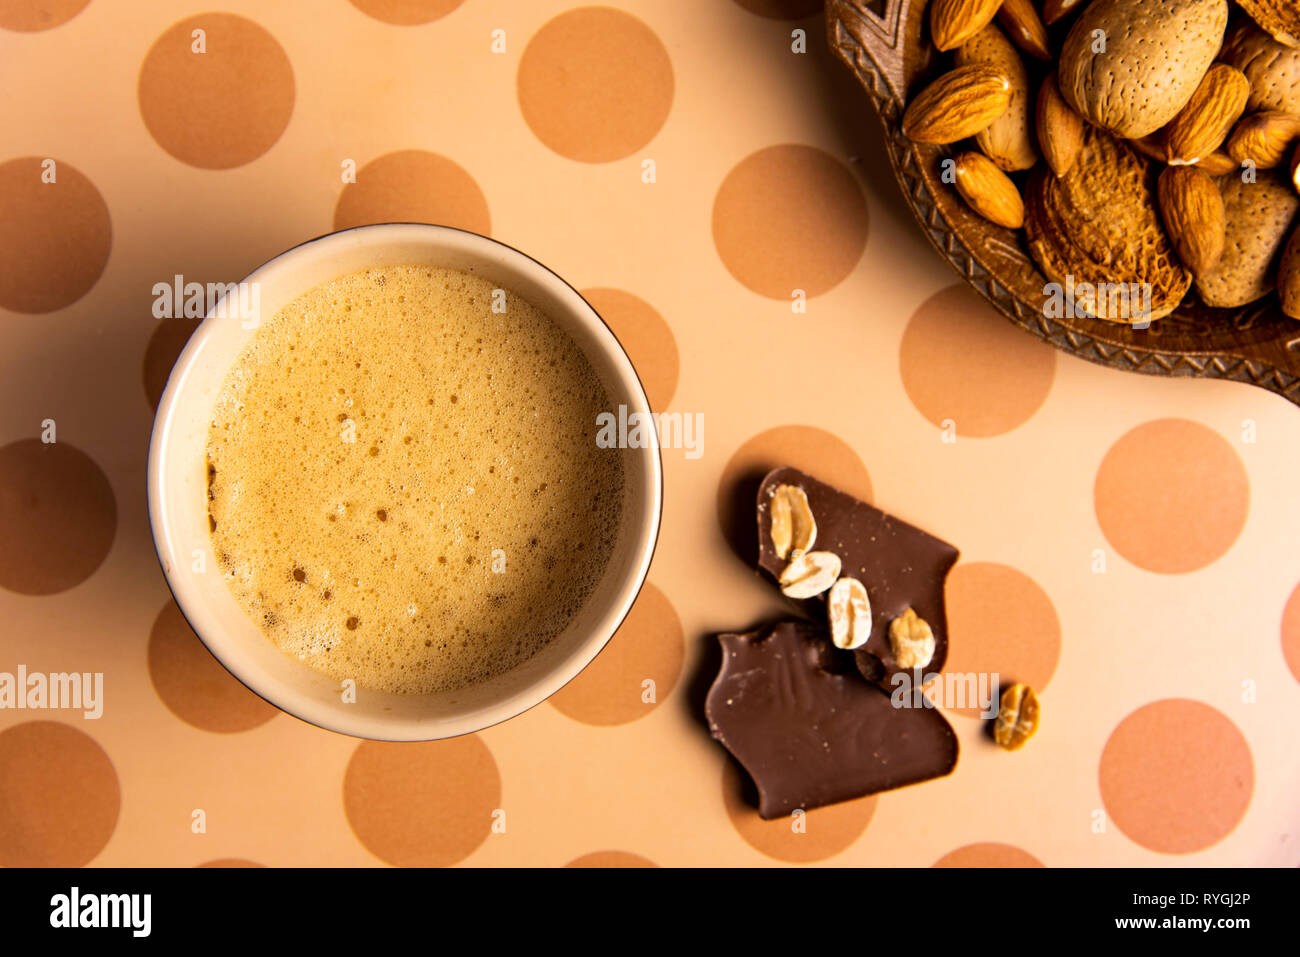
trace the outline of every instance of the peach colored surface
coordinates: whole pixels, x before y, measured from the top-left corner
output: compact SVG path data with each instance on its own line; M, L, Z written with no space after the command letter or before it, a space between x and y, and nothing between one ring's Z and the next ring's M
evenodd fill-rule
M0 672L103 672L103 712L0 709L0 865L573 865L1300 864L1300 757L1293 740L1300 690L1300 503L1295 484L1300 412L1278 397L1227 382L1143 379L1059 356L994 317L938 261L898 197L866 98L825 49L816 0L621 0L595 9L562 1L318 0L308 3L0 0L0 75L16 93L0 102ZM154 316L154 283L237 281L274 254L336 226L398 218L473 226L540 259L601 305L664 411L703 416L702 455L665 449L666 504L650 588L606 652L554 701L472 737L423 745L364 743L302 724L255 699L213 662L174 609L156 562L144 502L145 454L158 393L195 320ZM780 596L737 557L754 537L746 495L771 465L794 464L958 545L963 556L952 576L951 670L993 668L1040 686L1043 727L1021 752L1001 752L978 720L954 714L962 759L951 777L773 823L757 819L746 782L701 725L699 702L718 660L713 637L784 612Z

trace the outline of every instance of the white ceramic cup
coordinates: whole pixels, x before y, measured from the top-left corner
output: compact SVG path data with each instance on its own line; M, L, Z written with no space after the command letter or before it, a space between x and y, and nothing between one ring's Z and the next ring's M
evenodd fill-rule
M228 373L256 331L256 324L314 286L362 268L426 263L475 273L537 305L579 345L603 383L615 415L620 404L652 421L644 389L620 344L591 306L556 274L521 252L480 235L447 227L419 224L386 224L354 228L313 239L276 257L243 280L257 291L255 315L242 314L228 302L214 307L190 339L172 371L157 411L150 446L147 478L150 522L163 571L182 613L212 654L246 686L284 711L320 727L360 737L389 740L428 740L476 731L512 717L540 703L577 675L603 648L627 614L644 581L655 547L662 506L662 469L657 445L624 451L625 497L621 528L603 578L568 627L528 661L491 680L451 693L410 696L357 690L355 703L344 701L343 685L276 648L234 600L211 554L207 511L205 447L214 404Z

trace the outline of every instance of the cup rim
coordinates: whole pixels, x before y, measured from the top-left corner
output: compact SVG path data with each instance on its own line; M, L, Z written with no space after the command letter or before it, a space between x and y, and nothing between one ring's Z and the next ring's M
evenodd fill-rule
M426 741L455 737L480 731L516 717L543 703L578 676L602 651L626 619L646 583L661 532L664 489L661 448L657 439L639 450L650 468L643 517L648 513L647 536L634 555L634 566L621 587L621 598L610 605L609 625L587 636L570 655L531 684L496 703L473 711L458 730L430 733L410 719L383 719L361 714L351 721L341 719L342 712L322 705L299 693L292 708L272 690L289 690L264 672L233 666L223 648L235 646L211 629L207 635L195 622L196 610L185 606L177 586L178 570L169 568L165 554L173 540L165 516L163 448L188 369L192 366L203 343L216 330L216 304L193 331L170 371L152 423L146 470L147 514L156 557L175 605L193 632L222 667L252 693L288 716L325 730L367 740L388 741ZM473 231L439 224L399 221L357 226L318 235L294 245L254 268L240 283L250 283L288 257L301 255L307 248L364 232L414 231L429 236L457 235L475 253L496 249L515 259L515 263L557 284L593 317L627 367L626 385L636 387L631 397L652 412L642 380L621 342L593 305L570 283L538 259L509 244Z

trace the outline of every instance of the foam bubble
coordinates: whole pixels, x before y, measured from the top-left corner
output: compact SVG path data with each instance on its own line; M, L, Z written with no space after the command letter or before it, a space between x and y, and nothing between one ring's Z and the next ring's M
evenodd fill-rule
M596 447L594 422L610 401L581 350L540 311L510 291L506 313L492 313L492 283L467 273L423 266L397 266L351 273L311 290L261 326L222 387L207 440L212 549L234 597L279 648L336 679L353 679L362 688L410 694L452 690L488 679L529 658L565 628L600 579L617 537L623 498L623 453Z

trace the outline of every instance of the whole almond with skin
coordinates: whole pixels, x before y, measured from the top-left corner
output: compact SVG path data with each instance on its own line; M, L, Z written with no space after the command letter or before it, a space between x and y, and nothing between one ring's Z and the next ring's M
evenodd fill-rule
M1143 137L1127 140L1130 146L1149 159L1163 164L1167 161L1164 142L1164 136L1161 130Z
M1048 26L1052 25L1082 6L1087 0L1045 0L1043 7L1043 19Z
M1048 165L1057 177L1065 175L1074 164L1082 147L1084 127L1084 120L1071 109L1060 94L1055 72L1046 76L1039 93L1036 111L1036 128L1040 149Z
M1209 69L1189 101L1165 129L1165 145L1169 164L1188 165L1196 163L1220 147L1244 112L1250 93L1250 81L1241 70L1226 64L1216 63Z
M1203 157L1194 165L1213 177L1222 176L1238 170L1238 165L1226 152L1218 150Z
M904 135L915 142L931 144L949 144L975 135L985 129L1009 109L1012 93L1011 82L1004 72L986 65L971 65L957 68L939 77L914 98L904 113L901 129Z
M833 644L841 649L852 650L865 645L870 637L873 625L871 607L867 591L859 580L845 577L837 580L831 588L827 600L828 619Z
M1279 263L1278 288L1283 313L1292 318L1300 320L1300 227L1293 232Z
M1013 171L1032 168L1038 161L1039 155L1032 127L1029 76L1020 54L995 24L989 24L955 52L955 63L959 66L984 64L1004 72L1011 83L1012 95L1008 110L975 136L981 150L1002 170Z
M932 41L940 51L949 51L955 49L990 23L997 12L1002 0L931 0L929 12Z
M1010 36L1013 42L1029 55L1041 60L1052 60L1052 55L1048 34L1045 24L1030 0L1003 0L997 12L998 19Z
M1198 168L1187 166L1169 166L1162 172L1158 181L1158 198L1166 230L1184 264L1197 276L1205 275L1219 262L1224 250L1227 224L1223 198L1216 183L1208 174Z
M1238 0L1239 4L1254 21L1268 32L1280 43L1293 47L1300 47L1300 8L1296 4L1296 0Z
M1226 152L1239 165L1249 162L1259 169L1275 169L1284 162L1296 140L1300 137L1300 118L1280 111L1264 111L1246 117L1239 123L1226 144Z
M972 151L960 153L954 160L955 185L959 193L974 210L989 221L1009 229L1020 229L1024 224L1024 202L1015 183L990 160L982 154Z

